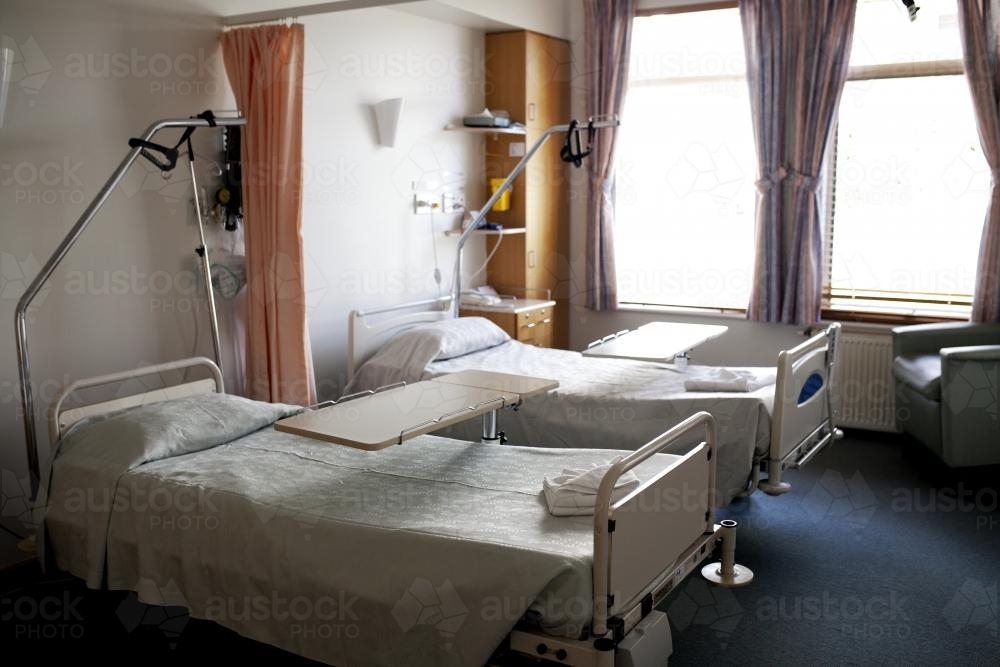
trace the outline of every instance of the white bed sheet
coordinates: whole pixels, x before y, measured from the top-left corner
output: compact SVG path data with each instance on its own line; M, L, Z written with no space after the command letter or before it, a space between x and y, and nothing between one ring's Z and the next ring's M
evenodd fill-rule
M244 635L335 665L481 665L525 611L551 632L573 634L588 622L592 595L592 517L552 517L540 493L542 479L563 469L610 461L618 452L496 447L425 436L379 452L364 452L265 429L224 445L142 464L116 479L107 533L107 586L113 589L136 589L149 603L186 605L196 617L213 619ZM92 513L103 508L79 506L76 492L94 476L94 453L77 449L58 457L49 491L50 505L46 516L47 548L58 567L84 577L95 568L77 544L94 525ZM675 458L659 454L635 470L643 480Z
M513 341L504 344L445 361L431 362L404 356L410 351L400 346L398 354L377 354L361 367L349 391L363 390L401 381L415 381L470 369L477 369L557 379L561 386L548 394L528 399L516 415L501 412L501 427L512 444L551 447L606 449L634 449L698 411L706 410L716 418L719 431L719 458L717 464L718 503L724 506L746 487L755 454L766 454L770 441L770 418L773 405L775 368L739 368L768 385L750 393L684 391L684 379L712 376L714 367L692 365L682 374L668 364L586 357L577 352L540 348ZM477 440L481 434L481 424L472 420L446 429L439 434L466 440Z

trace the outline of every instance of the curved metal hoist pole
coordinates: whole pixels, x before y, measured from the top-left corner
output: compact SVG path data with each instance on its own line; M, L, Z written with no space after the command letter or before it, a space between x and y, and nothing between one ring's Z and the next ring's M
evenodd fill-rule
M150 141L160 130L172 128L197 128L214 126L241 126L246 124L246 118L214 118L214 123L203 117L180 119L164 119L151 124L139 141L130 141L131 149L42 267L18 302L15 313L15 335L18 361L19 379L25 436L25 443L30 474L32 498L37 496L40 474L34 406L27 335L27 311L40 291L120 183L131 166L140 155L148 157L147 149ZM206 281L211 291L211 279Z
M451 306L454 316L458 317L461 293L462 250L467 241L477 229L502 195L512 187L513 183L522 172L533 157L552 135L559 133L573 134L585 129L589 131L592 139L595 130L620 127L619 117L615 116L609 119L592 119L585 125L579 125L576 121L566 124L553 126L546 130L531 148L525 154L479 211L475 217L465 229L457 242L456 254L452 282L452 301ZM579 145L579 136L577 133L577 153L567 152L564 147L563 156L564 161L571 162L579 166L589 153L589 147L585 152Z

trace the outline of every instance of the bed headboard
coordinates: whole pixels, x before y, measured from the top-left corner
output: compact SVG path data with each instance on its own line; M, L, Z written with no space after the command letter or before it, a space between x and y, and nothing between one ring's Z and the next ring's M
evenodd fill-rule
M189 358L75 381L63 389L56 398L49 412L49 426L50 440L54 445L70 426L83 419L134 406L208 393L222 393L224 384L221 371L214 362L204 357ZM155 388L118 397L112 400L80 405L69 409L63 409L63 402L78 390L118 383L171 371L181 371L199 367L206 369L212 377L164 387Z
M451 296L367 310L352 310L348 317L348 345L347 378L348 382L352 381L358 368L391 338L401 332L418 325L452 318Z

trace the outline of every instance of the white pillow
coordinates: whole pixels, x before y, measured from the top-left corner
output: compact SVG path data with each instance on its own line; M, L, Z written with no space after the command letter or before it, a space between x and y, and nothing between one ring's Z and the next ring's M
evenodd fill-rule
M479 317L463 317L413 327L395 336L378 350L371 358L362 365L344 393L350 393L368 390L402 381L413 382L423 379L431 362L445 360L497 346L511 340L506 332L487 319Z
M443 361L497 346L510 340L510 336L493 322L483 317L460 317L417 327L403 335L418 335L435 341L438 351L432 361Z

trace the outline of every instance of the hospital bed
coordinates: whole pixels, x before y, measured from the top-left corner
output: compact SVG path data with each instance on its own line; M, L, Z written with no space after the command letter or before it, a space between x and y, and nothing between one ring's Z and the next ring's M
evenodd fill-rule
M507 416L502 426L508 440L523 445L596 448L629 448L656 435L664 427L702 410L712 413L719 423L718 499L721 505L758 488L774 496L791 490L783 472L806 464L841 433L834 425L831 385L839 325L833 325L778 356L776 369L745 369L764 377L762 388L744 393L684 391L684 380L713 372L710 367L689 366L683 374L671 365L586 357L576 352L539 348L477 332L468 336L454 318L448 297L364 311L352 311L348 325L348 392L375 388L381 384L419 380L473 368L550 377L560 381L560 389L525 404L516 415ZM474 425L468 423L442 431L447 435L466 439L475 437ZM436 342L420 340L426 331L445 338L445 346L460 353L437 354Z
M211 360L197 358L73 382L52 406L49 426L58 443L44 484L38 537L41 560L85 579L89 586L132 591L148 603L185 606L194 617L214 620L238 633L330 664L499 665L519 653L555 663L594 666L664 664L671 650L669 624L655 606L721 544L722 562L704 566L704 574L724 584L744 584L753 574L733 563L734 522L713 522L717 443L712 415L695 414L616 461L601 480L593 517L551 517L539 493L543 477L622 455L620 451L545 449L462 442L424 434L422 425L400 431L397 445L366 451L279 431L270 424L302 416L301 408L260 403L222 393L221 373ZM208 377L67 408L82 391L175 371ZM366 418L369 402L389 419L395 390L318 408L326 422ZM611 501L615 481L632 470L642 482L624 498ZM407 396L420 389L423 408L441 391L441 381L410 385ZM682 456L659 453L694 435L699 443ZM523 397L505 391L502 405L517 406ZM478 414L494 400L488 395L467 411ZM409 399L396 402L399 413L408 411ZM444 420L456 414L450 402Z

